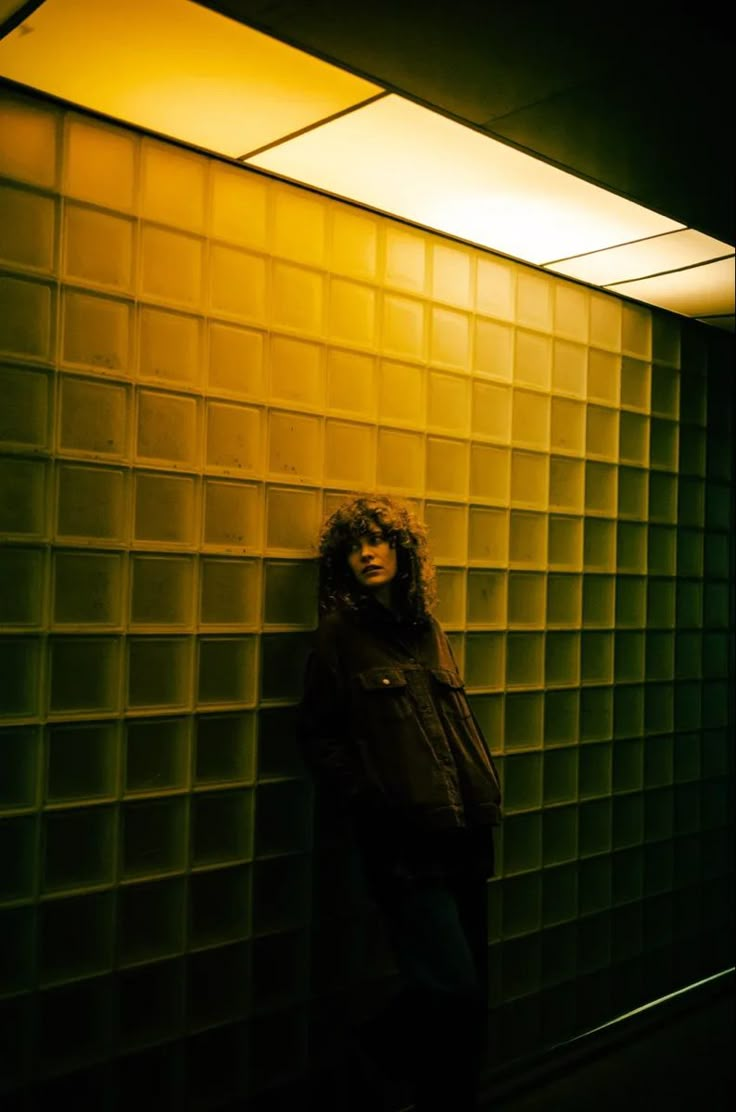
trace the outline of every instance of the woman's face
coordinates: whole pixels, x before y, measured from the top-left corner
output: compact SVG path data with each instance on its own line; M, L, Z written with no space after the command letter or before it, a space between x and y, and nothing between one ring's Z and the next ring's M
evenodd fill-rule
M397 559L396 550L385 538L378 528L356 538L349 550L347 559L350 569L358 582L363 588L377 593L383 588L387 588L397 574Z

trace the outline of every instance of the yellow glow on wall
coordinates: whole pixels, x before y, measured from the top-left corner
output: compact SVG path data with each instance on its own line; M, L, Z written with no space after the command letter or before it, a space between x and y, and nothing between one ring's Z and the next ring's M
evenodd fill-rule
M0 75L109 116L224 155L235 158L361 102L381 92L377 86L187 0L49 0L0 42Z
M392 94L247 160L249 164L466 240L538 264L676 230L682 225Z
M609 287L612 291L683 315L696 317L733 314L735 280L734 257L641 280L613 284Z
M548 264L548 269L560 274L601 286L609 285L617 282L646 278L652 275L693 266L734 253L734 247L691 229L686 229L579 257Z

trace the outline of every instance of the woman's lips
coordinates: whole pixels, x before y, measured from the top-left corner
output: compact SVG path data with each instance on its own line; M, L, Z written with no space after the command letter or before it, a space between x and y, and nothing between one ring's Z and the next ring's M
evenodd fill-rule
M377 565L371 565L363 570L363 575L365 576L375 572L379 572L383 569Z

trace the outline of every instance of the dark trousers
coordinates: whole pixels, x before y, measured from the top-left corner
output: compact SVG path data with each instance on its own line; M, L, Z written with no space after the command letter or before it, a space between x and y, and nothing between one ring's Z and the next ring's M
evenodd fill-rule
M389 1054L402 1065L413 1086L416 1112L470 1112L476 1108L488 1005L487 885L485 877L476 870L457 868L443 875L376 878L374 873L371 886L385 923L406 988L387 1014L377 1021Z

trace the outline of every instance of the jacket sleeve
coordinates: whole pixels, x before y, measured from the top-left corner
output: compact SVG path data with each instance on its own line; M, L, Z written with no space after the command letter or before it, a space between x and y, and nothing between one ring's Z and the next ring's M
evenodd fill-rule
M316 644L307 660L303 693L298 712L298 741L306 763L316 780L336 796L336 801L352 810L370 800L372 792L364 770L359 751L351 736L349 695L339 667L336 647L321 629Z

